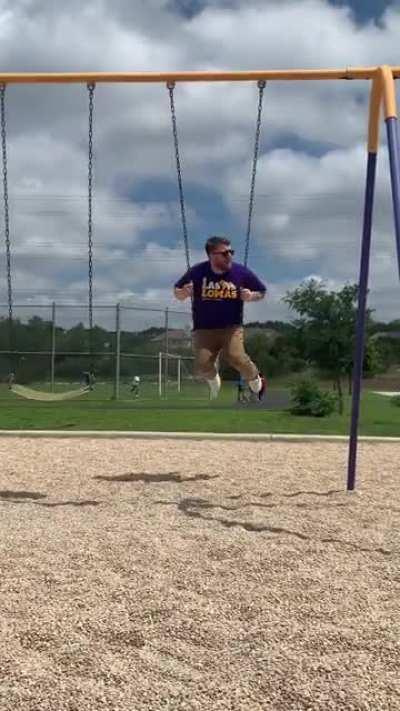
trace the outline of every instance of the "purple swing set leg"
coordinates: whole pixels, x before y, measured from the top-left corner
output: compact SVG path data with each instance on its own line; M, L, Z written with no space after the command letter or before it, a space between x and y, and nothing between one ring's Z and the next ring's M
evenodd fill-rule
M398 124L393 76L389 67L381 67L378 75L374 80L371 97L367 175L366 182L363 229L361 253L355 350L353 374L353 392L348 463L347 490L352 491L355 487L359 415L364 353L365 329L371 237L376 167L379 138L379 121L380 107L383 93L390 165L391 186L393 206L399 277L400 275L400 158Z

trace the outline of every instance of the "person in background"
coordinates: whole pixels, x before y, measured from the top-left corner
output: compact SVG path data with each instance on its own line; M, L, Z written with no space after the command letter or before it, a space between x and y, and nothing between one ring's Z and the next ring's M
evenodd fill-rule
M95 375L93 371L89 371L89 388L90 390L94 390L95 382Z
M265 376L260 371L260 376L262 385L261 389L258 394L258 399L260 402L264 399L267 383Z
M81 379L81 383L85 388L89 388L90 384L90 375L89 371L84 371L83 370Z
M10 389L12 389L12 387L15 382L15 374L14 372L10 372L7 377L7 382L9 390Z
M83 371L81 380L81 384L86 388L90 390L94 390L95 380L95 376L93 371L89 370L87 371Z
M130 391L135 398L138 398L140 393L140 377L138 376L134 376L133 381L132 379Z
M242 376L240 375L239 377L237 389L238 389L237 398L238 402L245 403L249 401L249 390L246 382Z

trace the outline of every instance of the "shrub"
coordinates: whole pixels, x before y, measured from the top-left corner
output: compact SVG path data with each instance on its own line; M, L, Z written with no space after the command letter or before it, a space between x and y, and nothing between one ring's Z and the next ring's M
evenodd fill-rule
M318 417L323 417L332 414L337 405L337 395L331 392L326 392L321 390L316 382L309 378L301 380L292 387L291 394L292 405L290 409L291 414L298 415Z

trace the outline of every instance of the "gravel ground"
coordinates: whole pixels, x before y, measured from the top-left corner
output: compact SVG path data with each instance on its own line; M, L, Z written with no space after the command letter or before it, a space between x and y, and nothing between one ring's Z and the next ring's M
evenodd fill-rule
M348 494L344 490L347 449L344 443L263 443L187 441L10 439L0 440L0 711L156 711L160 709L212 711L400 710L400 520L399 445L361 443L358 491Z

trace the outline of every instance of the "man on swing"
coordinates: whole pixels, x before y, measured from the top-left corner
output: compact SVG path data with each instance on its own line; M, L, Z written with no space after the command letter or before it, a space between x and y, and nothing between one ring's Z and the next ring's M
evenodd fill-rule
M213 236L208 239L205 245L208 260L200 263L189 269L174 285L174 295L181 301L192 297L193 331L193 343L195 355L195 373L207 381L212 399L217 398L221 385L221 381L216 365L217 359L221 352L229 364L238 371L254 393L259 394L262 384L258 369L246 353L244 347L243 312L243 302L251 302L263 299L266 293L266 286L249 269L232 261L234 253L229 240L223 237Z

